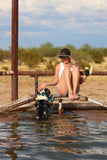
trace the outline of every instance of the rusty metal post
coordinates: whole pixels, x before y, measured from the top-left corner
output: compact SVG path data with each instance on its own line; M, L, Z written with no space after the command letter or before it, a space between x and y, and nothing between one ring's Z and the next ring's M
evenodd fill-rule
M12 78L12 89L11 94L12 92L11 96L12 100L18 99L18 0L12 0L12 69L13 73Z
M39 76L35 75L35 94L37 97L38 89L37 91L38 85L38 77Z

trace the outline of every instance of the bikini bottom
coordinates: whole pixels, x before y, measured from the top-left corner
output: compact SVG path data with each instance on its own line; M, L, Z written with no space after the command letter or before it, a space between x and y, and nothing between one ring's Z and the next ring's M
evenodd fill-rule
M62 96L59 92L57 88L57 87L56 85L56 90L59 96ZM68 97L68 90L65 96L66 97Z

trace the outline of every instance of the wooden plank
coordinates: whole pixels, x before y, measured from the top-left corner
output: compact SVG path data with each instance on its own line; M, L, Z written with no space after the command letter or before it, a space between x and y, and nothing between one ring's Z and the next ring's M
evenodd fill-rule
M0 106L0 113L6 112L17 109L17 107L31 102L34 101L35 101L36 96L34 95L30 95L32 96L27 96L23 98L16 100L13 101L7 104Z
M16 107L11 110L11 112L14 111L36 111L35 103L29 103L19 106Z

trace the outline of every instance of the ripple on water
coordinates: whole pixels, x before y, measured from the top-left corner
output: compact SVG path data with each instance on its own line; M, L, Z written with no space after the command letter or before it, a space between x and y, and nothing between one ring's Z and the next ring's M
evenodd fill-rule
M90 111L86 112L74 111L72 112L66 112L62 115L54 114L49 116L49 120L45 121L37 122L35 119L35 113L30 112L28 113L20 113L8 115L7 117L3 116L0 117L0 158L5 160L6 159L17 159L21 160L26 159L35 159L39 160L43 159L50 160L50 159L54 160L58 159L63 160L68 159L66 160L77 159L94 159L92 160L99 159L107 159L107 122L106 115L106 111L101 114L101 111Z

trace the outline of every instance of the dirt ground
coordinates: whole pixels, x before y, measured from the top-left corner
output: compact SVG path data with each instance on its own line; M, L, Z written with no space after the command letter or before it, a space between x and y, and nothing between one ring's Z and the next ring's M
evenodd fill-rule
M80 92L81 95L86 96L94 100L107 104L107 76L91 76L87 78L85 82L81 85ZM19 76L18 81L18 93L19 91L18 97L21 98L26 96L29 95L35 94L35 79L34 77L24 76ZM7 76L0 76L1 81L0 86L0 105L6 104L7 103L11 101L11 77ZM44 82L48 82L52 80L54 78L52 77L39 77L39 83ZM55 86L51 86L53 87L48 87L51 91L51 93L55 95L57 94Z
M86 96L94 100L107 104L107 76L89 76L81 86L80 89L80 94L84 96ZM26 96L29 95L35 94L35 79L34 77L24 76L19 76L18 79L18 98L21 98ZM2 105L10 102L11 100L11 77L9 76L0 76L0 105ZM90 66L93 66L94 70L97 71L107 71L107 57L105 57L104 62L103 62L100 64L91 63ZM4 62L0 62L0 70L2 71L4 67L8 67L9 70L11 70L11 61L7 60L2 61ZM50 77L46 76L47 77L39 77L38 82L39 80L39 83L45 82L49 82L52 81L53 77L51 75ZM22 64L18 66L19 71L20 70L29 70L28 66L26 66L23 64ZM51 91L51 93L55 95L57 94L55 85L52 87L48 87ZM45 65L47 64L40 63L38 69L41 70L45 69Z

